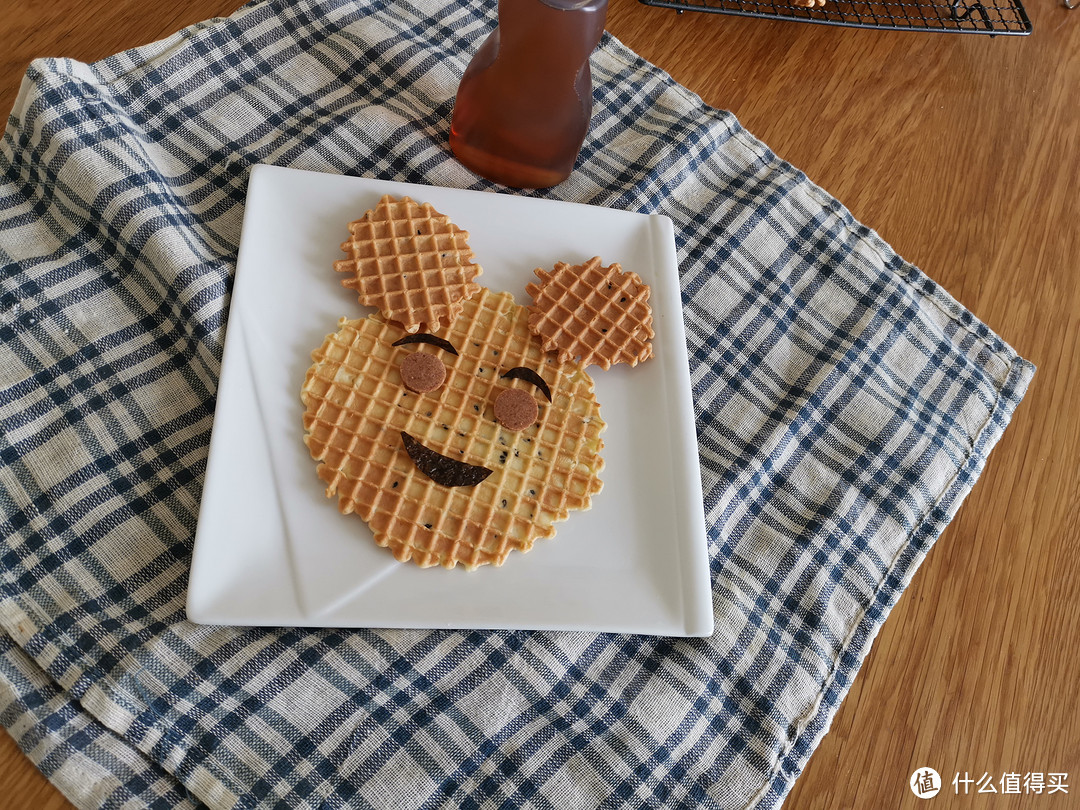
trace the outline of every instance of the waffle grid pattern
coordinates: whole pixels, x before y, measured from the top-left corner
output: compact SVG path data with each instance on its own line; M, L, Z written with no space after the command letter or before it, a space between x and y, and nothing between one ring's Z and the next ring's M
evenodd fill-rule
M377 314L362 320L344 320L315 353L303 387L305 439L330 497L337 495L340 512L358 514L372 529L376 543L390 549L399 560L451 568L460 563L471 569L483 564L502 564L511 550L528 551L538 537L550 537L572 510L588 509L601 484L603 424L590 377L576 365L561 363L545 355L527 329L527 311L508 294L484 290L463 303L463 311L445 337L460 351L456 357L437 348L390 345L401 336L401 327ZM505 431L493 420L493 401L505 387L533 388L527 381L501 379L501 374L515 365L536 368L551 386L554 402L540 399L538 423L521 431ZM402 445L399 432L406 431L428 447L450 457L492 469L492 475L475 487L442 487L417 471ZM409 353L435 351L449 370L444 386L426 395L409 392L401 383L398 365Z
M534 271L541 283L529 283L525 291L533 297L529 321L529 329L541 338L545 351L557 351L560 361L577 360L584 366L596 364L605 369L620 361L634 366L652 356L652 313L648 301L650 289L635 272L623 272L618 262L603 268L600 257L594 257L582 265L574 265L558 262L551 272L539 268Z
M419 204L407 196L398 199L386 194L375 208L349 224L350 238L340 246L350 257L334 263L335 270L345 274L342 285L357 292L359 303L377 308L389 318L400 322L408 332L431 331L452 321L460 311L462 302L480 288L473 280L483 272L467 242L469 233L461 229L427 203Z

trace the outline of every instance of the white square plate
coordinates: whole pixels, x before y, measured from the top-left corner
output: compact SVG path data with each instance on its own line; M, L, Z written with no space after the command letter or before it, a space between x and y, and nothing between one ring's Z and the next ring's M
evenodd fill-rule
M577 630L696 636L712 634L713 616L700 478L672 223L668 218L532 198L416 185L256 165L251 174L187 602L189 619L198 623L271 626ZM375 205L383 194L405 195L430 204L466 231L483 273L477 281L528 304L524 289L537 267L551 268L557 260L577 264L595 255L637 272L652 288L655 357L634 368L590 369L605 422L603 488L587 512L574 513L527 554L512 553L503 566L447 570L400 563L373 542L367 525L357 516L342 516L325 492L303 440L300 388L314 351L341 318L369 315L333 269L350 222Z

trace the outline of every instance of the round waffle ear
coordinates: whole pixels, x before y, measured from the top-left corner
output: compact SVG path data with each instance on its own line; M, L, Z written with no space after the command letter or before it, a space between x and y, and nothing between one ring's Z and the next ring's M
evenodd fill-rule
M451 323L461 309L463 300L472 296L480 287L473 280L483 272L467 242L469 233L461 229L427 203L419 204L407 196L399 199L386 195L359 219L349 223L350 238L341 245L349 258L335 262L335 270L344 274L342 285L356 291L360 304L376 307L384 316L401 324L407 332L432 331Z
M575 360L585 367L595 363L605 369L619 362L634 366L652 356L652 314L648 301L651 290L635 272L623 272L618 262L604 267L599 257L593 257L583 264L573 266L559 261L551 272L539 268L534 271L540 282L527 284L526 290L533 298L528 322L529 330L540 339L545 351L557 351L560 362Z

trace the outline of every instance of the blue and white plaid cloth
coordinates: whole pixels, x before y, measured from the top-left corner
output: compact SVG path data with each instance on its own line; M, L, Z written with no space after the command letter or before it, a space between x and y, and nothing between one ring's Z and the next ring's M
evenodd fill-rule
M0 167L0 720L44 772L80 807L472 808L776 808L820 740L886 616L975 481L1026 389L1034 368L819 188L718 111L607 35L593 58L596 116L577 171L552 197L671 216L676 225L700 448L717 631L710 639L680 639L576 633L251 629L196 626L185 620L184 603L249 168L256 162L457 187L492 188L453 161L446 144L454 93L466 61L495 22L491 0L268 0L94 65L47 59L32 64L4 135Z

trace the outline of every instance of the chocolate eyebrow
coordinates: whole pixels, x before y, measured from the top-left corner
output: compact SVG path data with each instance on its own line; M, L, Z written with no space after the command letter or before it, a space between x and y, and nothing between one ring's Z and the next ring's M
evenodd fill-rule
M417 343L425 343L433 345L443 349L457 356L458 352L452 344L447 340L429 333L420 332L415 334L408 335L394 342L391 346L396 346Z
M549 402L553 402L550 389L548 385L536 371L527 367L520 366L513 368L501 375L501 379L522 379L535 385L545 396Z

